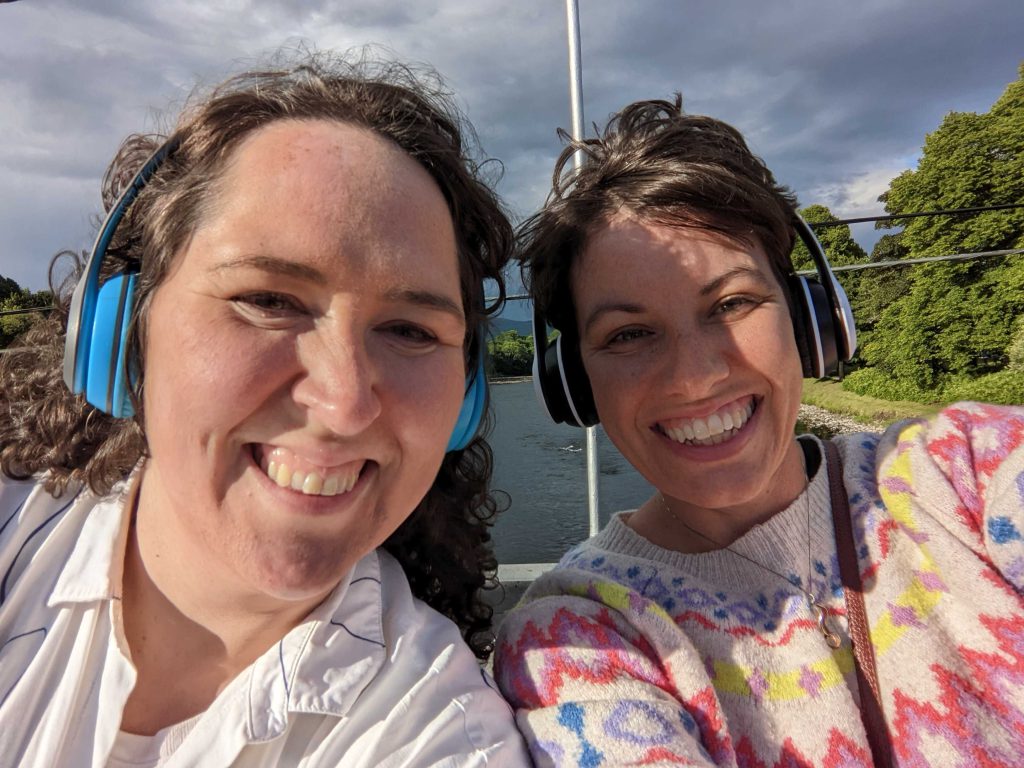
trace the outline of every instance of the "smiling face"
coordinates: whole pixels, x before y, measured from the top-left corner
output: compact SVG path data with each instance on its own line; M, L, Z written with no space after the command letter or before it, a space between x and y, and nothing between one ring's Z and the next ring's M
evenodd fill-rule
M801 369L787 304L761 245L744 245L704 230L671 227L620 216L595 233L572 269L572 282L582 354L604 429L623 455L658 489L689 514L691 523L710 535L715 528L707 511L727 511L736 520L759 520L786 506L803 488L802 460L793 434L801 395Z
M396 146L365 129L324 121L282 121L255 132L238 147L219 183L207 214L153 296L146 333L145 430L151 454L142 482L138 522L140 550L196 571L201 579L235 593L273 601L318 599L328 592L359 558L383 542L420 502L435 478L460 407L465 379L463 344L466 333L452 220L443 196L426 171Z

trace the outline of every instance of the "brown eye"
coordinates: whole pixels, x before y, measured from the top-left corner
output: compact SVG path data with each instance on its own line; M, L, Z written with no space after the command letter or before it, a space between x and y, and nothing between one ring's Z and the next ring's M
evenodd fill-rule
M714 310L714 314L734 314L751 308L760 303L749 297L743 296L730 296L718 303Z
M301 312L303 307L292 297L287 295L270 292L262 292L242 295L231 299L236 303L242 305L246 308L267 315L280 315Z
M411 323L396 323L391 325L385 326L384 331L403 343L414 346L428 346L437 342L438 338L435 334L419 325Z
M629 328L618 331L609 338L607 343L610 345L630 342L650 335L650 331L642 328Z

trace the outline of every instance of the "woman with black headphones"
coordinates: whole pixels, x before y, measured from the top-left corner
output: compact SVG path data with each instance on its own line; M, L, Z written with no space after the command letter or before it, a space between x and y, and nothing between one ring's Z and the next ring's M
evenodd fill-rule
M932 420L897 424L882 434L847 435L828 441L794 434L803 377L820 377L855 351L856 337L848 302L808 227L796 216L796 203L734 129L715 119L684 114L678 99L632 103L612 119L602 136L569 145L556 166L553 194L524 230L524 261L536 312L537 383L553 419L586 427L600 422L618 449L656 489L641 508L616 515L599 535L570 551L554 570L537 581L500 629L495 670L539 765L1018 765L1024 746L1024 409L968 404L951 405ZM817 261L817 280L795 276L789 254L798 235ZM568 164L577 149L586 155L582 169L570 174ZM548 323L560 332L552 346L546 341Z
M479 592L496 566L486 530L497 506L488 491L492 453L478 431L487 405L480 337L487 314L482 280L501 282L513 235L496 197L477 172L461 119L435 75L420 79L399 63L351 63L325 54L234 77L188 105L167 139L133 135L123 145L104 178L104 201L111 210L73 293L57 290L58 304L0 363L0 763L11 766L519 766L528 761L511 713L477 665L489 653L490 610Z

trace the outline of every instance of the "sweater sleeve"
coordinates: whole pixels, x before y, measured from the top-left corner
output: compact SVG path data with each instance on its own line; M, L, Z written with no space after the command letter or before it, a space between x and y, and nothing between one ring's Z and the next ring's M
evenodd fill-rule
M907 424L895 430L895 446L879 446L884 456L879 488L887 505L898 514L902 498L907 495L993 567L1018 591L1024 591L1024 407L998 406L975 403L957 403L942 410L932 421Z
M702 732L719 739L725 731L715 714L718 710L710 684L687 702L674 683L667 660L660 655L656 642L638 630L635 617L627 618L619 602L642 598L616 583L574 579L570 573L555 571L545 577L545 584L535 584L525 601L503 622L496 654L495 672L499 686L516 711L517 724L526 737L536 766L680 765L707 766L716 764L702 745ZM731 751L726 744L719 744L724 755Z

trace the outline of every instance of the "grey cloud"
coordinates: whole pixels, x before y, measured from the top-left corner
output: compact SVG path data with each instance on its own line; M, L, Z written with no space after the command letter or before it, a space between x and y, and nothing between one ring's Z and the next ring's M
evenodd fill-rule
M516 215L527 215L543 201L559 146L554 129L569 123L564 6L554 0L429 0L425 2L354 0L235 0L221 5L195 0L142 3L126 0L4 4L0 14L0 133L6 140L0 147L0 226L9 244L0 255L0 272L40 288L45 279L35 246L47 252L88 240L100 174L122 136L132 130L159 128L196 82L211 83L283 44L306 39L325 49L379 42L405 59L429 62L443 72L476 127L485 152L502 160L506 172L498 187ZM795 189L805 204L826 201L839 213L871 196L869 182L912 163L925 137L949 110L986 110L1018 72L1024 5L1017 0L867 0L861 4L828 0L790 0L768 4L737 0L714 2L584 0L581 4L586 118L599 123L631 100L683 93L688 110L711 114L736 124L783 181Z

